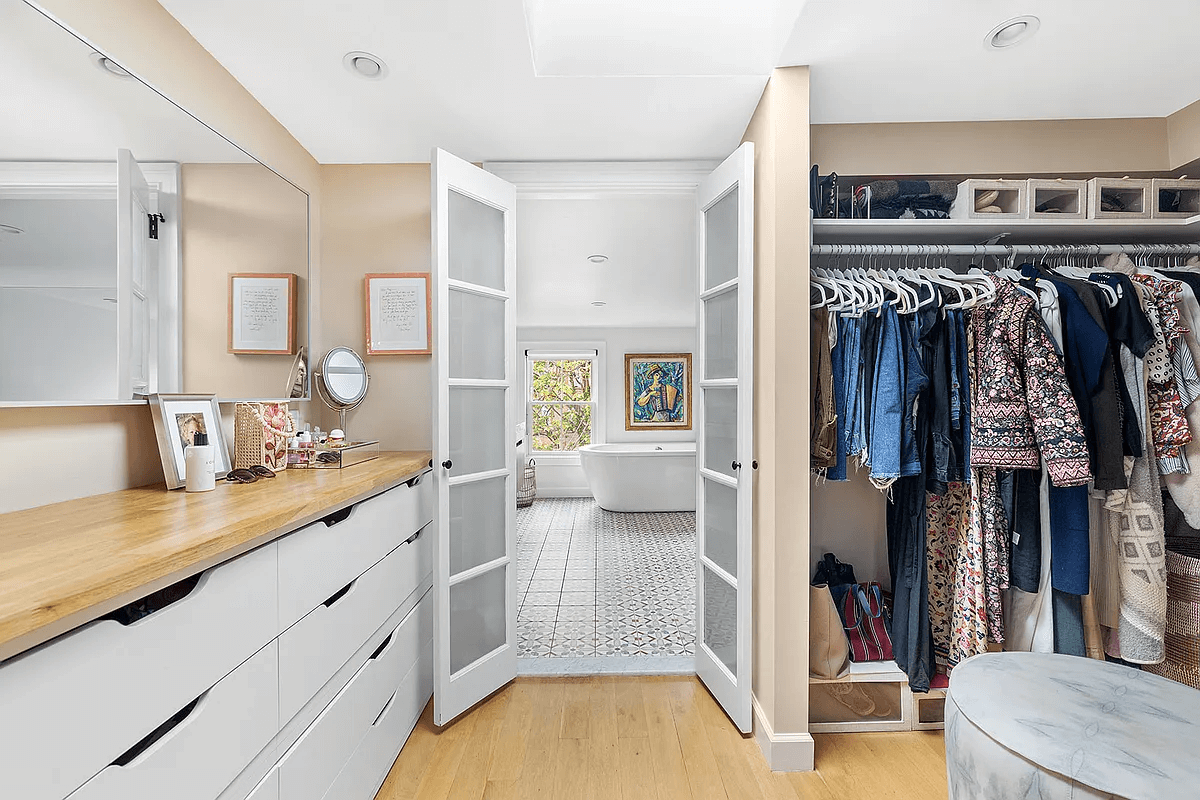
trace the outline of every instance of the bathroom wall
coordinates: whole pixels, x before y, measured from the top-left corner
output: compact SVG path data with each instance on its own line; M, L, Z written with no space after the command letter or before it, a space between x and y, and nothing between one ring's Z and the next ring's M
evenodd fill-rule
M624 357L626 353L695 353L695 327L523 327L518 329L518 354L533 344L540 346L559 344L569 347L576 343L590 346L603 344L604 356L601 393L603 397L605 418L602 442L617 442L695 441L695 431L625 431L624 380ZM578 463L578 456L552 456L540 455L529 450L527 437L526 453L537 460L539 496L590 496L582 469Z
M41 0L37 5L111 57L310 193L310 280L319 285L320 177L315 159L249 93L154 0ZM0 441L8 453L21 453L21 457L0 460L0 513L162 481L162 472L149 409L144 405L121 406L0 409ZM319 317L314 314L314 351L322 345ZM312 308L320 308L319 290L311 293Z

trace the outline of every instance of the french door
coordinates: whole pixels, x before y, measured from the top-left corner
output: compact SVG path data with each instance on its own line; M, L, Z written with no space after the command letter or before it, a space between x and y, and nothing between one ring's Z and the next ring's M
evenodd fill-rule
M515 298L515 188L497 177L439 149L432 157L433 312L435 325L433 423L434 472L438 506L435 571L438 627L435 643L434 721L443 726L516 676L515 480L518 367L516 359Z
M697 540L696 672L742 733L751 731L752 557L753 487L754 468L752 416L753 342L753 143L744 143L701 183L698 190L700 253L698 264L697 354L699 398L696 404L697 448Z

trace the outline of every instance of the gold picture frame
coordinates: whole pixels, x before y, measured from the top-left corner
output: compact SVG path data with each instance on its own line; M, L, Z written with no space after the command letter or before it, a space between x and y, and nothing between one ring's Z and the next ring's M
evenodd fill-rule
M692 430L692 378L690 353L645 354L641 353L625 354L625 427L626 431L645 430Z

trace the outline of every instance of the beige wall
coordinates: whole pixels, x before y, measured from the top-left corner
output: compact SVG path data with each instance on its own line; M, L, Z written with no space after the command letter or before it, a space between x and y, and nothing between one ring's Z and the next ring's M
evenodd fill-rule
M304 193L259 164L184 164L181 189L182 251L183 392L213 392L224 398L285 397L294 355L240 355L228 353L229 273L289 273L297 275L296 347L307 344L309 323L308 303L307 198Z
M963 174L982 176L1016 175L1021 176L1082 174L1088 177L1105 173L1167 172L1182 163L1168 147L1169 120L1161 119L1070 120L955 123L909 123L812 125L812 163L818 164L822 174L875 175ZM1200 155L1200 109L1196 110L1191 136L1192 154L1187 161ZM1182 118L1176 125L1182 138Z
M804 733L808 728L808 581L809 577L808 390L808 279L809 239L807 177L809 158L809 73L806 67L775 69L743 139L755 142L755 451L759 466L755 482L753 691L768 724L778 734Z
M1167 117L1167 133L1170 161L1173 168L1178 168L1200 159L1200 100ZM1193 173L1191 177L1200 177Z
M67 27L147 81L176 102L310 193L311 303L319 309L320 258L315 244L320 222L320 174L315 160L255 99L154 0L41 0L38 4ZM21 453L21 457L0 460L0 513L154 482L163 479L147 406L114 406L99 408L0 409L0 442L7 452ZM320 324L313 324L314 350L321 346Z
M326 211L322 221L322 316L327 347L345 345L364 355L371 378L368 394L361 407L349 413L348 427L351 437L379 439L384 449L421 449L431 447L432 356L365 356L364 277L367 273L431 272L431 215L430 166L426 164L400 164L396 165L326 165L321 168L323 197ZM337 416L322 407L321 427L331 428Z

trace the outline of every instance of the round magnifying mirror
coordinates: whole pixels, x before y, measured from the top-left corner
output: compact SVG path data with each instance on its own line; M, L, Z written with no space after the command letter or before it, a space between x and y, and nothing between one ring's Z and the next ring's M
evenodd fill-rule
M345 430L345 413L360 404L365 397L369 382L369 375L362 359L354 350L346 347L336 347L327 352L320 362L320 370L314 374L315 382L319 394L326 405L340 413L340 427Z

